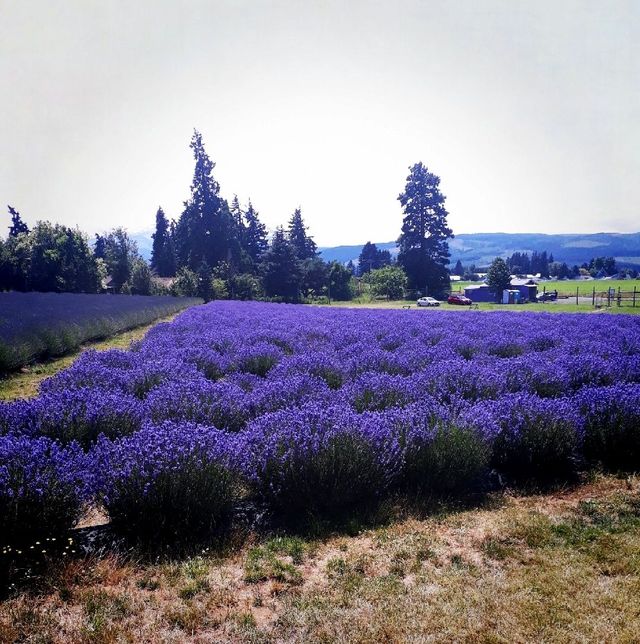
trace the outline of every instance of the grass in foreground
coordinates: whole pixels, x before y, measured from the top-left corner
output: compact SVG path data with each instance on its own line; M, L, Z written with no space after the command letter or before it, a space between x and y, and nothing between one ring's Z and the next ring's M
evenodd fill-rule
M29 398L36 396L41 382L68 367L75 361L79 354L86 350L128 349L132 342L142 339L148 330L159 323L172 321L179 313L175 313L152 322L118 334L106 339L83 343L79 349L65 356L35 363L24 367L19 371L6 374L0 378L0 400L11 400Z
M639 641L640 632L640 480L603 477L577 488L543 496L499 496L487 507L423 519L407 518L351 536L340 535L317 541L286 537L256 540L220 556L205 552L186 560L144 565L110 556L61 563L38 593L18 595L0 604L0 641L48 642L198 642L221 641L246 642L344 642L457 641L494 642Z

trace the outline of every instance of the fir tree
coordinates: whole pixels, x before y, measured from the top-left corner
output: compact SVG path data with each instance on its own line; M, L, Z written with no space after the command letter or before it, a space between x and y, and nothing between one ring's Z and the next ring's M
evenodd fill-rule
M391 256L389 251L385 250L379 250L375 243L367 242L363 247L358 260L359 274L363 275L372 270L378 269L391 263Z
M446 268L449 256L447 239L454 236L447 224L448 213L444 205L445 197L439 190L440 178L430 171L420 162L411 167L404 191L398 198L403 208L404 216L401 234L398 241L399 247L398 263L404 268L408 278L409 287L427 292L432 295L440 295L450 287L449 275Z
M464 268L461 262L461 260L457 260L456 264L453 271L452 272L453 275L462 276L464 273Z
M260 220L257 212L254 208L250 199L244 213L245 224L244 231L243 248L256 266L259 263L263 254L267 251L268 247L267 231L266 227Z
M235 234L233 222L227 203L219 196L220 186L212 175L215 165L206 153L201 134L195 130L190 145L193 151L195 162L194 176L191 187L191 195L177 224L175 241L178 265L187 266L196 271L204 260L212 267L222 261L228 261L239 255L238 241Z
M299 301L302 281L302 272L300 262L297 256L296 250L285 234L284 230L280 227L275 232L269 250L264 254L261 269L264 290L266 295L272 297L280 297L288 301Z
M9 205L8 208L10 216L11 214L12 223L9 229L9 237L16 237L20 234L29 232L29 228L22 220L19 212Z
M317 254L317 247L312 237L307 234L307 229L302 218L301 209L297 208L289 221L287 233L288 237L296 252L298 259L302 260L314 258Z
M151 258L151 267L160 277L172 277L175 273L175 262L173 244L171 238L171 231L169 222L162 208L159 206L156 216L156 227L155 232L152 236L153 242Z
M243 212L240 205L237 195L234 195L231 204L230 209L230 213L235 226L237 230L241 233L244 228L244 219ZM242 240L242 235L240 235L240 240Z
M106 253L106 237L99 234L95 235L94 249L94 253L95 257L101 259L105 259Z

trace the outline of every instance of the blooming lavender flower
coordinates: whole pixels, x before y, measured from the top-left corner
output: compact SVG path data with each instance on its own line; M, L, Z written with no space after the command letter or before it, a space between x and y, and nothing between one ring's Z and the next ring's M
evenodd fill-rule
M606 387L585 387L578 392L573 399L583 419L584 427L584 455L588 461L602 464L609 469L633 471L638 469L640 461L640 385L624 383Z
M45 381L35 400L0 404L0 434L8 441L56 440L50 451L52 463L64 443L80 440L93 464L85 469L83 489L99 492L117 524L151 535L153 522L167 526L167 534L185 533L190 524L205 533L215 529L235 492L230 479L237 470L255 495L283 517L345 517L360 507L372 507L392 488L425 496L466 494L483 488L488 463L513 483L543 483L572 476L578 467L599 461L611 468L634 468L638 457L638 388L640 384L640 317L497 313L472 315L450 312L338 309L245 302L215 302L185 311L172 322L157 325L129 351L84 352L70 368ZM202 518L209 508L217 518L215 525ZM28 459L15 459L17 469L28 469ZM42 465L50 457L43 452L34 460ZM175 524L167 515L176 512Z
M0 427L7 433L48 436L65 444L75 440L86 448L102 434L112 438L136 432L141 426L145 413L142 403L134 397L120 392L88 388L81 388L44 394L36 399L4 404L0 410Z
M34 438L9 434L0 437L0 540L3 545L18 543L40 536L55 536L73 527L81 514L90 491L86 457L76 443L63 448L57 443L47 438Z
M327 408L310 404L300 409L282 411L266 415L250 424L239 440L239 467L260 497L267 502L277 515L296 522L312 516L321 518L339 518L359 508L371 507L382 497L401 469L401 450L396 437L388 431L387 426L371 416L361 416L342 406Z
M92 453L93 467L97 473L98 497L108 512L115 529L144 539L167 538L172 539L191 538L210 535L221 528L237 497L238 487L231 465L235 450L233 437L215 429L188 423L167 423L157 426L147 426L132 436L115 441L101 438Z

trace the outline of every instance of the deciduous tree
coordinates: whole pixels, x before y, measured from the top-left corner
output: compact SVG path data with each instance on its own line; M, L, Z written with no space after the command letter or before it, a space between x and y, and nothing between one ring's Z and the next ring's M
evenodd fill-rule
M487 284L494 292L496 296L496 300L499 300L504 290L509 288L511 280L510 272L505 260L497 256L493 261L488 270L487 277Z

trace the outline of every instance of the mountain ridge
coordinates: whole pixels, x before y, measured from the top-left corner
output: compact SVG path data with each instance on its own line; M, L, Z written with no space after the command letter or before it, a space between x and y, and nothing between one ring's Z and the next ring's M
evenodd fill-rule
M602 232L586 234L569 233L563 234L535 233L465 233L457 235L449 242L451 257L451 266L460 260L465 267L474 264L479 267L488 265L496 256L506 257L516 252L547 252L553 254L555 261L565 262L570 266L587 262L594 256L613 256L621 267L640 267L640 233L608 233ZM363 245L343 245L318 248L325 261L356 262ZM397 254L396 241L375 243L380 250L389 250L393 255Z

